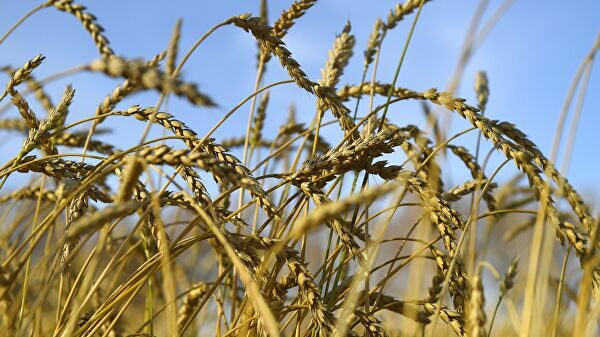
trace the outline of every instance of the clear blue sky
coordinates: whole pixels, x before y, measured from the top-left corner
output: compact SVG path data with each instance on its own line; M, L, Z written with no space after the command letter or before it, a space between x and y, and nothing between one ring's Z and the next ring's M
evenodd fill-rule
M579 64L589 50L600 27L600 1L516 1L470 61L458 94L474 103L473 80L476 70L486 70L490 79L491 94L487 116L515 123L537 143L544 152L549 153L557 119L568 88ZM139 1L82 1L103 25L115 51L128 57L150 57L166 47L176 18L183 18L181 48L185 50L213 25L232 15L247 12L258 13L258 1ZM247 33L232 27L227 27L216 32L194 55L184 70L184 79L199 83L201 89L216 100L222 108L210 110L195 108L182 101L170 101L170 111L201 133L219 120L223 113L252 91L255 74L256 44ZM412 40L399 80L399 85L419 90L435 87L444 88L454 70L466 31L478 1L459 1L439 0L426 4ZM343 80L352 83L359 81L362 64L362 52L376 17L385 17L395 1L346 1L322 0L293 28L284 40L311 79L318 80L332 42L347 20L351 20L353 32L357 39L355 54ZM40 78L96 58L98 53L91 39L73 16L48 8L34 15L0 46L0 64L20 65L39 52L48 58L34 74ZM600 180L597 174L600 163L598 129L600 125L600 65L593 70L568 177L583 194L600 191ZM116 82L94 74L82 74L49 85L48 90L57 100L65 85L72 82L78 93L69 119L76 120L91 115L95 107L114 86ZM314 112L314 99L293 86L274 88L272 96L266 134L272 134L285 116L290 101L296 102L302 119L308 120ZM412 16L387 37L379 70L379 80L390 83ZM0 32L4 33L14 22L41 1L5 1L0 1ZM242 110L216 135L222 137L243 133L248 108ZM117 121L110 124L116 131L109 138L124 147L135 142L130 124L124 126ZM398 106L394 111L405 116L404 120L423 125L423 119L417 105ZM14 155L15 137L0 136L0 158L2 162ZM270 0L269 16L271 23L291 1ZM284 79L285 75L276 62L270 62L267 82ZM135 96L124 104L154 105L157 95ZM457 132L468 125L456 117L452 128ZM502 1L490 1L486 19Z

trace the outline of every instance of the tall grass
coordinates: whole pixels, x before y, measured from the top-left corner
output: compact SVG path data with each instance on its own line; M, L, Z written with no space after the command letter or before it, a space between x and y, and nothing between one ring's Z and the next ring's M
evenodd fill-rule
M428 0L408 0L393 7L387 16L376 21L364 51L357 44L349 21L336 36L319 79L309 78L283 41L307 12L315 10L316 1L298 0L276 18L268 18L268 1L260 1L261 18L242 13L215 23L188 51L180 42L182 22L177 22L165 51L141 60L116 55L97 18L83 6L70 0L49 0L18 20L0 39L0 44L39 10L58 10L80 22L101 54L96 61L43 80L36 79L36 70L46 59L41 55L2 68L9 78L1 95L0 129L24 140L21 148L10 149L0 170L0 330L3 336L445 336L593 336L598 334L600 270L598 249L598 217L593 216L584 199L554 165L556 150L548 158L515 124L486 118L487 102L493 98L493 80L481 71L474 80L474 103L454 95L465 67L475 49L509 5L505 5L477 32L485 5L477 10L449 91L400 87L404 59L420 17L427 15ZM216 123L199 132L184 124L218 103L181 72L189 59L214 31L242 29L258 46L255 88ZM44 88L51 80L85 71L121 81L91 114L68 118L77 88L67 87L60 98L49 95ZM314 110L297 112L292 105L284 124L273 129L270 116L281 113L269 105L281 85L292 85L317 98ZM391 84L379 81L376 71L388 32L403 25L409 28ZM421 102L427 125L399 125L394 117L396 106L408 101ZM100 136L109 131L104 122L115 120L125 126L145 125L132 146ZM562 113L564 117L580 80L584 82L579 101L583 99L600 38L581 65ZM180 97L201 110L193 116L168 108L170 96ZM125 105L143 91L156 92L160 97L154 106ZM343 75L349 61L363 64L360 83L346 83ZM290 78L265 84L267 67L284 67ZM459 115L468 127L456 134L449 133L446 116ZM224 132L230 119L247 120L245 132ZM449 176L449 169L464 171L465 181ZM476 143L465 141L465 134L479 134ZM555 149L559 146L563 127L559 124ZM31 101L38 100L41 110L33 111ZM569 149L577 129L571 129ZM510 170L514 178L501 179ZM152 129L162 130L158 139Z

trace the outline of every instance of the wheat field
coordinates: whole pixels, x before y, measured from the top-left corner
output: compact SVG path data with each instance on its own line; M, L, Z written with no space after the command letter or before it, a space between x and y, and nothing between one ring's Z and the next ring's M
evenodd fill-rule
M515 124L486 116L488 102L494 100L494 78L483 69L470 79L463 72L489 28L497 24L512 1L504 1L479 29L474 24L466 39L450 84L432 83L423 88L404 88L402 76L415 31L435 0L406 0L393 6L371 25L365 45L357 42L351 19L337 31L325 56L319 76L308 76L286 38L311 12L320 10L317 0L288 1L280 14L270 9L275 1L256 0L256 13L230 13L230 17L205 16L212 29L193 33L194 44L182 44L185 22L178 20L173 26L169 40L157 53L134 58L124 56L109 42L111 29L89 9L74 0L48 0L19 17L0 15L10 28L0 32L0 48L40 13L57 12L61 21L78 22L97 58L46 77L36 75L48 60L43 48L18 64L1 64L0 134L4 143L0 159L0 335L41 337L126 336L391 336L599 336L600 262L597 200L581 193L555 165L564 134L569 155L578 129L557 129L551 151L543 151ZM220 96L234 96L237 103L224 105L203 84L224 79L188 76L194 54L220 53L205 46L225 29L252 43L238 58L252 57L253 90L232 81ZM578 116L600 41L599 34L577 70L558 120L564 121L573 102ZM104 98L80 112L78 101L91 102L75 85L65 85L58 96L49 85L84 73L112 85L112 90L96 89ZM396 58L394 67L386 70L379 61L386 53ZM487 1L483 0L476 9L472 22L481 22ZM460 82L469 83L468 101L457 94ZM282 108L283 88L293 88L293 98ZM347 81L350 62L354 64L359 81ZM388 36L402 28L401 40L392 42ZM414 113L398 118L407 104L414 107ZM282 75L274 82L267 74L275 71ZM22 42L37 46L35 38Z

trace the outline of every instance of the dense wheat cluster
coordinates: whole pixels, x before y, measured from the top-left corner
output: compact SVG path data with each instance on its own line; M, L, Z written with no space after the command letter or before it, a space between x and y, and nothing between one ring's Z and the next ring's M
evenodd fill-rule
M553 164L555 154L545 155L515 124L486 118L487 101L493 99L493 80L482 70L474 80L474 102L456 96L454 88L402 88L398 75L419 17L427 14L428 0L408 0L395 6L374 23L367 45L358 45L349 21L334 38L319 78L309 78L285 43L287 35L308 11L318 10L317 1L297 0L277 18L269 15L267 0L261 1L259 15L237 14L218 22L190 48L180 43L182 21L177 22L164 52L141 59L128 59L111 46L99 19L74 0L51 0L34 9L24 19L3 17L17 23L0 38L0 45L36 11L61 11L65 20L78 20L97 48L98 58L76 70L122 81L93 111L72 111L78 88L67 86L61 97L52 97L44 88L52 79L37 78L35 70L48 60L42 54L2 67L4 88L0 95L0 130L3 136L23 139L21 148L4 148L0 172L0 335L41 337L212 336L594 336L598 334L600 271L597 220L587 202ZM255 92L246 92L237 106L222 106L198 85L218 78L191 79L182 71L188 59L216 30L235 30L258 45ZM409 32L392 82L381 82L375 72L389 32L401 25ZM289 110L286 123L274 128L269 116L282 113L269 105L281 85L297 85L299 99L316 99L312 111ZM110 131L106 124L113 119L122 125L146 125L132 145L97 137ZM395 115L397 107L408 101L420 102L426 123L398 124ZM199 131L184 123L217 106L226 109L219 122ZM351 61L362 65L361 83L344 82L344 72ZM230 119L243 119L248 129L217 138ZM467 129L451 135L441 117L455 114ZM192 114L169 108L169 97L175 96L200 110ZM154 106L129 104L141 92L154 92L159 98ZM266 71L281 66L290 77L267 84ZM469 179L449 183L449 164ZM598 41L582 65L590 65L598 48ZM476 144L461 137L466 133L479 135ZM512 172L512 179L498 179L499 171ZM153 137L155 128L161 130L162 137Z

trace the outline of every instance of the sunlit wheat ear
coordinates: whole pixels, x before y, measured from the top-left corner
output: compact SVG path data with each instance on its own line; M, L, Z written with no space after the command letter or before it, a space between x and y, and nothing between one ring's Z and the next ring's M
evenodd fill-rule
M310 160L304 163L296 172L291 174L286 178L294 184L299 185L304 182L309 182L313 183L317 186L322 186L328 181L333 180L337 176L353 170L370 170L373 159L394 151L394 148L399 146L405 141L405 137L397 132L382 131L376 134L371 134L364 138L357 139L350 143L343 144L337 148L329 151L323 155Z
M176 66L177 56L179 45L179 41L181 36L181 32L182 20L178 19L173 30L167 51L165 66L165 70L167 75L171 75L174 71Z
M321 78L319 84L331 87L336 87L340 79L343 74L344 70L353 54L353 49L355 42L354 36L350 34L351 28L350 22L347 22L343 29L341 34L336 37L333 47L330 51L325 67L321 71Z
M26 200L28 199L33 200L37 200L39 199L43 201L55 202L60 198L60 194L55 191L45 190L41 191L37 186L33 188L23 188L4 195L0 199L0 204L5 203L12 200Z
M282 65L287 71L289 75L296 83L301 88L316 95L333 114L338 120L342 129L347 132L351 132L355 126L349 115L349 109L343 105L340 99L336 94L334 88L317 84L309 79L295 59L293 59L290 51L284 47L284 43L277 37L272 35L270 27L265 24L263 18L251 17L246 15L231 18L233 24L251 33L261 43L261 47L264 51L277 57ZM358 137L358 133L353 130L352 135L353 138Z
M39 102L46 111L49 111L53 109L54 105L52 102L52 98L49 95L45 90L43 84L36 80L33 75L29 73L25 81L26 84L29 91L33 92L34 95ZM2 70L6 71L11 77L19 70L8 66L4 66L6 67L2 67Z
M517 256L512 260L508 270L507 270L500 286L501 296L504 296L509 290L513 288L518 269L519 257Z
M459 314L463 314L465 302L468 295L468 279L461 260L458 258L455 270L450 277L448 287L450 294L453 299L453 303ZM438 271L445 275L449 272L451 260L447 254L441 250L435 247L431 247L432 256L433 256L438 266Z
M158 161L156 163L175 165L183 164L185 166L195 165L212 173L215 179L222 186L227 187L231 184L248 187L251 194L258 199L259 205L265 208L269 215L279 218L278 212L264 191L245 166L222 145L215 143L214 139L201 140L197 138L197 134L182 122L173 118L170 114L162 112L154 114L154 109L150 108L145 109L134 106L127 110L115 113L119 115L132 116L148 122L153 114L155 118L154 122L167 128L177 135L185 137L184 141L190 149L199 151L176 151L172 154L168 153L171 149L163 147L146 148L144 154Z
M166 146L157 146L142 149L139 154L144 160L150 164L177 166L196 166L213 174L216 179L238 186L242 186L248 189L253 196L257 199L259 205L271 216L278 217L278 211L268 197L266 193L260 186L255 179L244 170L239 170L237 166L232 166L213 157L206 153L195 152L187 150L173 150Z
M550 188L547 182L542 176L542 170L535 164L538 159L541 165L547 163L546 170L550 173L555 173L551 169L551 165L543 160L543 158L536 158L535 155L523 148L520 144L516 144L508 141L500 131L494 127L492 122L488 119L479 114L477 109L464 103L464 99L459 99L447 93L440 93L433 89L423 93L423 98L431 101L459 114L462 117L481 130L484 137L488 139L509 159L513 160L518 168L524 172L528 177L531 185L535 187L537 191L536 196L545 203L542 206L551 223L555 226L558 239L562 242L566 239L574 246L578 255L581 257L587 244L587 234L579 232L576 227L569 223L560 220L553 200L550 195ZM575 193L571 202L573 202L572 208L581 212L584 219L592 219L582 212L588 208L580 207L579 203L575 202ZM554 181L564 182L564 180L557 171L556 174L550 174ZM548 197L541 197L547 192Z
M421 2L427 2L430 0L407 0L402 4L398 3L393 9L389 11L386 23L382 28L385 30L393 29L397 26L399 22L403 20L405 16L410 14L420 7Z
M137 91L142 85L134 79L128 79L124 80L120 85L116 86L114 90L97 106L96 110L95 115L98 116L111 112L117 105L119 103L128 96ZM158 66L159 61L166 57L166 53L162 53L157 55L153 59L149 60L146 64L149 68L153 68ZM102 123L107 117L101 117L103 118L96 119L94 123Z
M87 191L83 191L75 196L70 202L67 211L67 217L65 225L65 235L67 238L63 246L62 258L61 262L62 264L62 272L66 274L70 268L70 263L68 263L72 250L78 243L80 236L69 236L70 230L73 224L81 218L86 215L89 207L88 195Z
M353 314L357 317L357 321L364 327L367 332L368 336L379 337L387 336L386 332L382 325L382 322L373 316L359 310L355 310Z
M545 174L551 177L554 182L558 185L559 191L558 195L565 197L587 232L591 232L594 222L594 218L591 214L589 209L582 197L568 181L556 168L554 164L548 160L532 141L528 139L526 135L513 124L508 122L496 122L492 124L499 129L509 138L525 148L535 156L535 162L543 168Z
M391 312L396 313L415 321L423 324L427 324L431 323L430 317L433 315L436 310L435 304L427 302L421 305L417 305L399 300L391 296L382 294L376 292L369 295L372 303L377 303L377 307L376 310L387 310ZM464 325L463 316L456 312L452 311L445 307L442 307L440 311L440 318L459 336L463 336L465 332Z
M40 123L35 114L30 107L28 103L22 95L18 91L14 90L11 94L11 101L17 108L21 116L27 125L30 130L36 130L40 128ZM44 153L48 155L57 154L56 148L50 143L40 144Z
M272 31L273 35L278 38L283 38L298 19L302 17L306 12L309 9L318 2L315 0L296 0L288 9L283 11L280 16L275 22L273 26Z
M52 5L59 10L73 15L79 20L92 37L100 54L106 57L113 55L114 53L110 47L108 39L103 34L104 29L96 21L96 17L88 12L86 10L85 6L77 4L72 0L51 0Z
M485 174L475 158L465 147L452 145L448 145L447 148L449 148L453 154L457 156L469 170L471 174L474 179L487 179L487 175ZM496 202L495 197L493 193L494 189L492 185L492 188L489 188L483 195L483 199L486 201L488 209L492 211L496 209Z
M345 210L345 207L349 207L350 203L346 203L344 207L343 204L333 202L321 191L315 186L309 183L302 183L301 188L304 193L313 200L314 203L319 207L324 206L330 209L330 215L323 218L336 233L352 257L357 259L363 263L363 258L360 252L360 248L348 226L343 224L346 222L338 215ZM295 233L292 234L292 238L298 239L300 234L321 223L318 221L311 224L308 221L297 228ZM333 209L336 204L340 208Z
M29 136L27 137L19 154L17 162L24 156L40 145L49 132L59 127L68 111L68 109L73 99L75 91L70 86L66 88L61 100L53 110L49 114L47 118L39 122L39 126L35 129L30 129Z
M577 304L561 303L554 312L556 325L543 330L558 337L570 335L573 317L577 330L596 321L597 311L588 297L598 297L600 281L597 253L598 222L583 198L525 133L511 122L491 120L487 112L490 90L485 71L475 74L474 106L450 92L414 90L381 81L389 75L384 60L401 45L382 44L393 28L408 29L406 18L418 12L412 28L437 7L426 0L403 0L362 32L360 19L345 23L342 17L328 17L337 32L321 32L332 44L320 74L302 70L300 54L326 55L313 48L296 53L292 40L319 7L316 0L297 0L287 5L279 17L267 17L275 1L259 0L259 18L244 13L222 21L205 33L190 30L191 37L202 36L179 65L179 55L184 44L181 21L174 22L170 39L155 46L160 52L137 59L114 53L102 28L86 7L71 0L48 0L17 21L2 40L41 9L66 12L56 17L69 22L75 17L92 39L101 57L85 65L43 77L33 76L45 58L39 54L22 65L0 66L0 72L7 75L0 92L0 118L1 140L24 139L22 147L1 143L8 156L0 172L0 330L7 336L194 336L337 336L343 331L346 336L491 336L516 334L523 301L533 297L517 276L518 258L513 259L503 276L493 267L508 253L535 251L538 224L554 226L557 240L566 250L554 249L565 270L559 276L556 264L549 265L549 274L560 286L540 295L549 306L564 297ZM225 65L229 71L258 53L257 89L270 82L271 58L277 59L289 80L275 83L246 99L256 99L256 112L246 133L236 133L237 107L213 128L215 101L197 83L212 87L221 77L193 76L196 62L186 62L193 53L222 53L206 43L196 49L207 38L229 44L213 31L226 27L251 42L252 51L239 50L240 63ZM102 101L74 103L74 90L69 87L57 99L52 82L79 72L119 81L102 93L100 80L90 91ZM471 128L444 139L439 114L456 113L467 121ZM126 133L143 123L160 128L139 144L139 135ZM301 91L288 104L279 84L294 82ZM144 103L140 94L161 96L159 108L138 104L122 109L121 104ZM491 148L489 157L466 134L480 133ZM360 99L378 100L391 96L390 105L360 106ZM489 261L469 270L463 261L476 255ZM365 53L353 61L355 43L365 37ZM548 307L533 308L534 321L544 322ZM479 197L488 210L467 217ZM485 295L496 297L494 314L487 315ZM227 83L228 94L245 94L238 82ZM422 280L407 280L413 267L421 270ZM362 78L358 84L345 83L343 75ZM588 67L598 47L599 38L586 60ZM482 32L473 31L469 38L481 43ZM316 109L305 111L306 100L316 101ZM417 329L398 329L400 319ZM242 162L237 156L248 149L252 155ZM420 291L406 292L405 285L414 283ZM539 266L526 273L533 276L547 266ZM507 158L499 168L496 154ZM492 15L483 32L499 17ZM35 39L20 41L35 48ZM141 19L142 8L129 17ZM541 253L537 261L553 260ZM579 261L567 258L572 249ZM287 119L280 109L290 106ZM384 119L377 111L390 109Z
M20 93L15 91L11 99L12 103L16 106L21 116L27 125L31 129L35 129L39 128L39 122L35 114L31 109L28 103Z
M185 166L181 172L182 176L185 180L191 190L194 197L197 202L203 207L207 207L213 203L208 193L197 172L193 168Z
M6 85L6 88L0 96L0 102L10 93L14 91L14 88L26 80L31 73L36 68L44 61L45 57L40 54L31 59L20 68L15 71L12 75L9 81Z
M369 65L374 61L374 57L381 38L381 28L383 25L383 21L379 18L377 18L372 31L370 35L368 40L367 47L364 52L364 66L365 68Z
M448 201L457 201L467 195L472 193L477 188L484 185L488 182L485 180L470 180L462 184L454 187L442 194L442 198ZM494 183L492 183L492 187L496 187Z

